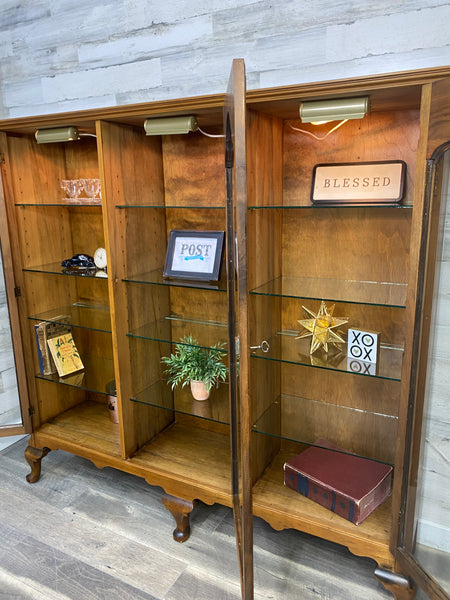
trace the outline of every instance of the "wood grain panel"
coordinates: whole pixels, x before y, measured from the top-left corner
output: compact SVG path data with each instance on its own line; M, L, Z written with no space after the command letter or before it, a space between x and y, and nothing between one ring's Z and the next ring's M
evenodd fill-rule
M170 422L171 417L169 412L162 415L161 411L128 400L145 382L134 382L129 344L126 335L129 330L129 322L136 320L135 314L142 313L144 321L151 318L155 306L147 304L133 304L126 285L122 280L127 276L150 270L160 264L159 254L165 246L164 216L159 209L149 213L147 209L129 208L117 208L118 206L139 205L153 205L160 206L164 204L160 140L146 137L142 130L118 124L98 123L97 129L100 157L100 169L104 199L104 217L105 239L108 257L108 279L111 301L111 312L115 361L116 383L118 394L119 411L121 415L121 434L123 457L130 456ZM150 363L154 360L159 361L159 356L149 353L145 359Z
M164 177L166 206L225 206L225 178L223 164L223 153L224 141L220 138L207 138L198 132L185 135L163 136Z
M283 187L284 205L309 205L313 168L317 163L366 162L392 160L404 160L407 165L407 173L405 191L405 203L411 203L413 198L414 181L419 132L418 112L414 110L371 114L360 120L349 121L324 140L320 141L293 130L287 123L285 127L284 164L284 182ZM313 131L319 136L323 136L330 128L330 123L316 127L297 122L291 122L296 127Z
M427 158L430 158L434 151L442 144L450 140L450 109L448 101L450 93L450 77L445 77L439 81L433 82L430 86L430 93L431 97L428 129L427 152Z
M407 279L410 225L411 214L410 210L354 208L336 209L286 211L283 226L283 275L293 277L297 276L335 278L343 280L406 283Z

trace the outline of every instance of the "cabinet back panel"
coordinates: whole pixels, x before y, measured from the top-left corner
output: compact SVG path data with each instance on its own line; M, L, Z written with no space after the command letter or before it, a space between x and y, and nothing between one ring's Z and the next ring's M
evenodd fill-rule
M316 209L293 211L286 211L283 226L283 275L289 277L301 276L360 281L407 283L411 211L407 209L367 208Z
M66 174L66 179L95 178L99 178L99 169L96 139L91 137L82 137L75 142L62 144L65 152Z
M76 301L85 303L103 306L109 306L109 297L107 283L107 278L85 277L76 277L76 287L77 285Z
M99 207L82 207L78 208L72 208L68 209L71 229L72 233L72 243L73 253L84 253L93 256L96 249L105 246L105 242L103 230L103 223L101 211ZM67 256L64 258L70 258Z
M335 305L333 313L334 317L349 319L347 323L338 328L346 341L348 336L348 327L368 331L379 332L379 343L404 347L406 334L405 329L405 312L404 308L384 307L346 303L336 303L332 301L326 301L325 304L329 310ZM307 331L298 321L312 317L304 310L303 306L316 314L320 307L320 300L304 299L284 299L282 315L283 315L282 327L283 331L291 331L301 334Z
M34 267L51 263L61 262L64 258L69 258L74 254L72 234L70 228L70 215L67 208L61 207L53 207L45 209L38 207L17 207L18 231L22 253L22 261L23 267Z
M316 164L327 163L384 161L391 160L404 160L407 165L407 169L404 202L412 204L417 149L420 130L418 110L370 114L363 119L348 122L324 140L318 141L307 135L295 131L287 124L285 125L284 152L284 205L310 205L310 197L313 169ZM333 127L329 123L319 127L293 122L293 126L312 131L321 136Z
M120 261L124 264L117 267L124 272L126 276L131 277L152 271L156 269L162 269L167 245L166 232L166 219L163 211L158 209L119 209L116 216L118 231L123 231L120 242L124 249L123 253L115 252L115 260Z
M75 406L84 402L87 397L87 392L83 390L40 380L37 383L36 388L40 420L41 424Z
M162 297L158 294L156 303L145 302L145 295L133 294L131 285L123 282L123 278L147 272L160 266L159 252L166 246L164 213L159 209L145 209L144 206L164 206L164 189L160 138L146 136L142 130L118 123L97 122L97 133L100 143L100 169L106 202L104 213L106 236L106 245L109 251L110 263L108 267L109 283L112 294L111 312L113 329L113 345L116 355L116 381L121 408L121 440L123 457L128 457L167 425L171 418L170 412L156 409L130 401L133 394L145 388L155 375L149 372L149 365L153 365L154 357L148 345L142 345L138 353L134 355L137 340L130 341L126 336L130 329L130 325L138 327L152 319ZM139 362L132 368L134 361Z
M315 368L299 365L282 365L282 394L305 398L315 401L344 406L369 412L380 413L396 417L398 413L398 404L400 389L400 382L385 380L367 376L356 376L350 373L329 371L319 368Z
M57 202L63 194L59 184L62 179L67 179L66 170L64 148L63 144L42 144L38 145L33 137L15 137L9 136L8 141L11 165L12 186L14 193L14 203L42 203Z
M222 138L207 138L199 133L192 133L188 135L163 137L163 148L165 195L166 206L225 206L224 142Z
M161 362L161 357L170 354L170 346L168 343L132 338L130 338L129 343L131 361L132 391L131 396L135 397L161 380L163 373L164 366ZM158 401L155 397L155 404L163 405L162 400Z
M24 277L26 302L28 315L35 315L48 310L55 309L66 306L78 300L78 297L75 277L71 278L58 275L49 275L41 273L24 272Z

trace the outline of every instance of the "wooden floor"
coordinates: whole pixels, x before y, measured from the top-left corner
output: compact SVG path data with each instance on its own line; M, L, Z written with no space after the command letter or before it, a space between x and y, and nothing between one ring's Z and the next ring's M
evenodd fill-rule
M173 519L160 502L161 490L150 486L140 479L108 468L100 470L88 461L60 451L50 453L42 460L42 478L35 484L26 483L25 477L30 468L22 456L28 440L24 439L0 452L0 600L238 600L240 596L232 514L230 508L198 504L191 516L192 533L188 541L181 545L172 539ZM369 559L354 557L346 548L291 530L276 532L262 520L255 519L254 529L255 549L255 599L283 600L382 600L393 598L372 575L376 564Z

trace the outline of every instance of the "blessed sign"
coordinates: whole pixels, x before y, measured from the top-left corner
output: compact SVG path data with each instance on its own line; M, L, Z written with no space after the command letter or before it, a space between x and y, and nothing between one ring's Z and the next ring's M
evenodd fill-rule
M397 203L401 201L403 195L406 164L402 161L363 163L319 164L314 167L311 196L311 202L318 203L366 204L371 203Z

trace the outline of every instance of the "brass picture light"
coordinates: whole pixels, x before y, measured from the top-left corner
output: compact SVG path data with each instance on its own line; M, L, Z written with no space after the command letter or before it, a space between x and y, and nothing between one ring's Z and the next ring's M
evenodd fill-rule
M150 118L145 120L144 125L145 132L147 136L156 135L181 134L186 134L192 131L196 131L198 128L198 124L196 118L190 114L186 116L182 116L161 118Z
M35 132L35 138L38 143L48 143L63 142L77 140L81 137L76 126L66 126L56 128L40 129Z
M303 123L321 123L338 120L359 119L363 118L369 111L369 97L359 97L357 98L346 98L320 101L304 102L300 103L300 118Z

